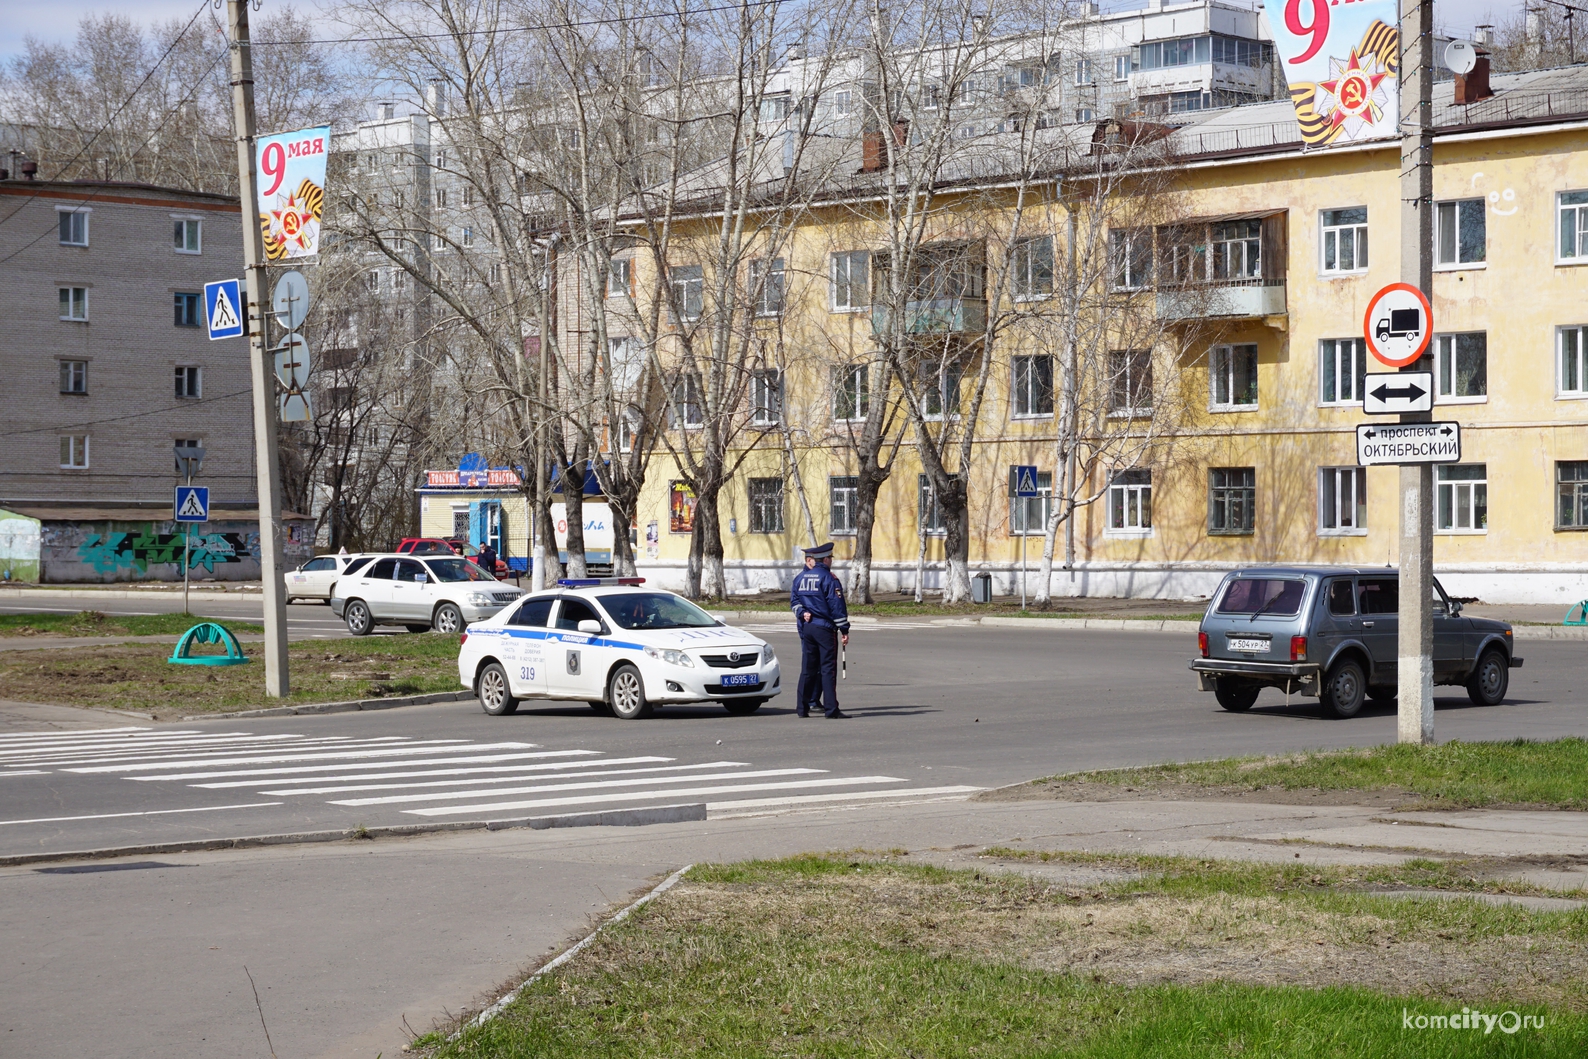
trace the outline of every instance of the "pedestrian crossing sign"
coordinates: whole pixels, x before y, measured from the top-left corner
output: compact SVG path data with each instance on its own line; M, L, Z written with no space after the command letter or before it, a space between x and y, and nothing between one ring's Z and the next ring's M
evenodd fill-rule
M208 522L209 487L177 486L175 489L174 516L176 522Z
M230 279L205 284L205 304L208 333L211 340L239 337L245 335L244 316L242 308L241 284L239 280Z
M1033 465L1011 465L1011 478L1014 484L1013 495L1017 497L1035 497L1039 495L1037 480L1037 468Z

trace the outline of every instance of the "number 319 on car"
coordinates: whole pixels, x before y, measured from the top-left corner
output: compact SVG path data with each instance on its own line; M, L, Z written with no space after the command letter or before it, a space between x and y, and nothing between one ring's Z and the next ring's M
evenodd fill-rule
M535 671L534 667L520 667L520 679L526 681L533 681L535 678Z

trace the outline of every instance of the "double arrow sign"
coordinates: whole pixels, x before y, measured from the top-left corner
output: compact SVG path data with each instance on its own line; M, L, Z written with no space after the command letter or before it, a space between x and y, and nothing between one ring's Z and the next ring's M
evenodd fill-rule
M1460 427L1456 422L1430 422L1426 423L1360 424L1356 429L1358 464L1362 466L1459 462L1461 454ZM1429 372L1401 372L1366 376L1363 391L1363 408L1365 413L1380 415L1431 411L1433 380Z
M1363 409L1366 414L1384 415L1431 411L1432 405L1433 377L1431 372L1400 372L1387 374L1371 374L1366 376L1363 394Z

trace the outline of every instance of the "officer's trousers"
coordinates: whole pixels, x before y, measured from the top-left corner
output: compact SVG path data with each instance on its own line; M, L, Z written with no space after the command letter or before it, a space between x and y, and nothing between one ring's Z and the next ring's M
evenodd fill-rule
M800 623L801 655L801 671L797 688L797 712L803 715L813 708L822 709L829 715L839 712L837 696L838 644L838 631L831 626L812 621Z

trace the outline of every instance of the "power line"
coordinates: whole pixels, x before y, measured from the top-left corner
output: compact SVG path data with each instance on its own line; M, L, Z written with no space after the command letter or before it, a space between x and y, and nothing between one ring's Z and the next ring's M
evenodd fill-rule
M52 433L136 419L146 416L170 413L192 408L198 405L216 402L250 394L250 389L217 396L212 398L188 399L181 404L115 417L69 424L57 424L46 427L9 431L0 433L0 437L9 437L41 433Z

